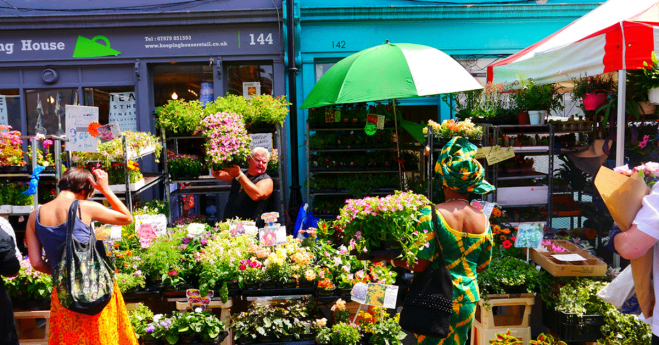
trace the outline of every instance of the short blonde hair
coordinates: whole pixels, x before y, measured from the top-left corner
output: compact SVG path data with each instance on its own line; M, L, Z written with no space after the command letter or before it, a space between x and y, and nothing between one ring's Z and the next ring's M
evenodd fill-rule
M251 156L253 156L258 153L265 155L268 161L270 160L270 154L268 150L266 148L262 147L255 147L251 152Z

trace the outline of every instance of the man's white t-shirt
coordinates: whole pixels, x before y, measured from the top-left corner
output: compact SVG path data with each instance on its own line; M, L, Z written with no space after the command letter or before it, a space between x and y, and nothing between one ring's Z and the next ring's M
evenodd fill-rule
M652 237L658 240L654 245L653 262L653 277L659 277L659 264L659 183L653 186L650 194L643 198L642 207L637 214L633 222L639 230ZM659 303L655 303L653 311L653 317L646 320L652 327L652 331L654 335L659 335ZM655 295L659 292L659 279L653 279L653 283ZM656 297L655 301L659 301Z

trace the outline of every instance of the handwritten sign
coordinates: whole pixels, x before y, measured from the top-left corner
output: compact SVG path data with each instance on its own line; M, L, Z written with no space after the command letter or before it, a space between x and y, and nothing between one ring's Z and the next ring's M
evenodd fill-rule
M6 100L6 96L2 95L0 95L0 125L8 125L8 113Z
M502 148L497 146L492 149L490 153L486 156L488 165L493 165L498 163L515 157L515 155L513 147L508 147Z
M476 153L475 158L476 159L485 159L487 156L491 151L493 147L479 147Z
M267 226L264 228L259 229L259 246L271 246L283 244L286 244L287 241L286 236L286 226Z
M155 232L156 236L162 236L167 234L166 227L167 229L167 219L166 215L162 214L155 215L134 215L135 221L135 226L138 230L143 224L147 225L147 224L151 226Z
M66 144L66 151L97 152L98 139L88 134L88 125L93 122L98 122L99 114L99 107L77 106L65 104L66 134L68 140Z
M137 131L136 99L134 92L122 92L118 93L110 93L109 120L108 122L118 122L119 126L122 131Z
M252 150L257 147L262 147L268 150L268 152L272 153L273 148L273 144L272 133L251 133L253 134L249 134L251 139L252 139L251 144L251 148Z

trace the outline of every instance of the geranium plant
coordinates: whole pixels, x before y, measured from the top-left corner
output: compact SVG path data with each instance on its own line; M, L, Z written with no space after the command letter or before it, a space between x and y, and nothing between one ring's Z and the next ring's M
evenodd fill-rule
M13 126L5 125L0 125L0 166L25 166L26 164L23 156L23 152L21 148L22 144L22 140L20 139L21 131L11 130Z
M235 113L229 112L223 112L207 116L202 122L203 134L206 139L205 145L207 158L209 156L209 162L214 170L219 170L225 167L230 167L236 164L240 165L251 155L250 148L251 139L246 131L244 122L241 116Z
M381 247L383 241L397 241L402 249L401 258L411 264L415 262L419 247L418 242L424 241L426 234L416 230L419 223L417 216L422 208L431 204L425 196L408 192L397 191L394 195L383 197L369 197L362 199L351 199L346 201L346 205L342 208L336 222L344 231L344 241L349 245L350 249L355 249L359 252L367 253Z
M53 145L53 140L49 139L44 139L42 142L40 136L35 136L37 137L30 138L30 145L28 145L28 149L27 156L31 158L33 154L32 149L32 141L37 140L36 148L37 160L37 164L43 166L54 166L54 157L52 152L50 152L50 149ZM40 145L44 146L42 151Z

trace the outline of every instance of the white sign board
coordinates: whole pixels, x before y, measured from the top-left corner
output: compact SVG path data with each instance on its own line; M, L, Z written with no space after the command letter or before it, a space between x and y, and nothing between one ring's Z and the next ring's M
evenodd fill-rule
M2 95L0 95L0 125L8 125L8 112L7 107L6 96Z
M97 152L98 139L88 134L88 125L93 122L98 122L99 114L99 107L81 106L68 105L65 105L66 121L66 136L68 140L66 144L66 151Z
M243 82L243 95L246 99L250 99L253 96L257 96L261 95L261 86L260 82Z
M120 127L121 131L137 131L136 101L134 92L122 92L120 93L110 93L109 123L118 122Z
M167 219L166 215L162 214L158 214L154 215L134 215L135 221L135 228L138 229L144 224L150 225L154 230L156 235L162 236L167 234Z
M272 133L253 133L249 134L251 139L252 139L251 144L251 150L257 147L262 147L268 150L271 154L273 149L273 144Z

